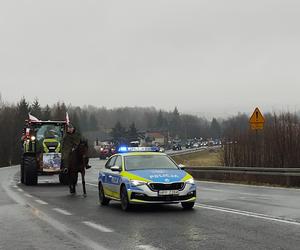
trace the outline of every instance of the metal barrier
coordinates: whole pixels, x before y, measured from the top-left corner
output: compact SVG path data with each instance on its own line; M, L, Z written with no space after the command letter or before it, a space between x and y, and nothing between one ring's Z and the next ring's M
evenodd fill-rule
M199 180L211 180L229 182L235 182L251 184L267 184L285 186L300 186L300 168L269 168L247 167L187 167L186 170L193 175L193 177Z
M176 156L190 154L203 151L207 148L198 148L196 149L187 149L180 151L175 151L167 152L168 155L172 156Z

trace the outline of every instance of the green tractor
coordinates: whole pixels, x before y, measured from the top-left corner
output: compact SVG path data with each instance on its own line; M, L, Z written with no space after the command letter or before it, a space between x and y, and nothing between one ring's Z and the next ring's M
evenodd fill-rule
M60 183L64 185L68 185L68 179L67 174L61 171L62 159L61 155L62 151L62 140L66 123L66 121L41 121L37 119L31 119L26 121L26 123L22 138L22 155L20 171L20 175L21 183L28 185L37 185L39 175L53 175L58 174Z

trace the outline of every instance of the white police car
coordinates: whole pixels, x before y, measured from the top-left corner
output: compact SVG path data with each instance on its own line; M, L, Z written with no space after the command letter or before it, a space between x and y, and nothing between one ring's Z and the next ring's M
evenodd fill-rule
M98 184L99 190L99 200L102 205L107 205L112 200L120 201L123 210L128 210L132 204L157 203L164 204L181 203L184 208L189 209L193 208L196 198L196 186L191 175L186 172L182 169L170 158L166 154L158 152L157 148L133 148L121 147L118 154L113 155L107 162L104 169L99 172L99 180Z

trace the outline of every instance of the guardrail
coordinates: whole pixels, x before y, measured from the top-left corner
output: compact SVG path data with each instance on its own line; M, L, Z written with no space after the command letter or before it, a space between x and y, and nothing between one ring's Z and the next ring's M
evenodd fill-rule
M229 182L240 182L250 184L267 184L285 186L291 187L292 186L296 187L300 187L300 168L269 168L247 167L187 167L186 170L193 175L195 179L202 180L211 180Z
M188 149L180 151L174 151L166 152L168 155L173 156L182 155L194 153L203 151L207 148L197 148L195 149Z

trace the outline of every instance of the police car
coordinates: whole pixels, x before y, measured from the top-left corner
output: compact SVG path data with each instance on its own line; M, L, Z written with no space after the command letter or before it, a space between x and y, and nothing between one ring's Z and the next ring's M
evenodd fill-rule
M193 177L185 171L164 153L156 152L160 150L154 147L150 148L139 148L121 147L118 153L112 156L107 162L104 169L99 172L98 186L99 190L99 200L101 205L108 205L111 200L116 200L121 202L121 206L123 210L128 210L134 204L156 203L163 204L181 203L183 208L188 209L193 208L196 198L196 186Z

